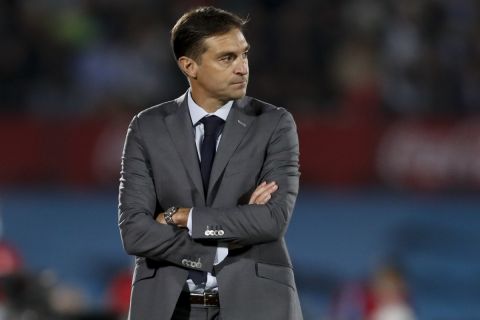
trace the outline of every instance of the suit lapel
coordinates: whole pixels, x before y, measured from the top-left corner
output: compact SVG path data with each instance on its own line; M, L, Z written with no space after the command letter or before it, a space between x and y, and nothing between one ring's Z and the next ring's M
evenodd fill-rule
M196 189L201 193L201 199L205 199L201 175L200 172L198 155L195 143L191 119L188 110L186 94L176 100L178 107L176 111L166 117L165 120L166 126L170 133L171 139L188 174L192 180Z
M209 200L211 200L211 191L216 182L220 178L221 174L228 163L234 152L247 132L252 122L255 118L253 116L247 115L244 111L244 106L242 103L235 101L227 118L220 142L217 150L212 168L208 190ZM206 202L210 204L210 201Z

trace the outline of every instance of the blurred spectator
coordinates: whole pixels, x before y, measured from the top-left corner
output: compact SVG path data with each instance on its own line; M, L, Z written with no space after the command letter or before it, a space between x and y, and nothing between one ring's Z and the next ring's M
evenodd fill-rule
M45 287L40 278L26 272L17 272L0 278L0 291L3 295L4 317L1 319L10 320L24 319L33 320L42 320L51 319L53 315L48 300L48 288Z
M334 300L331 318L337 320L415 320L416 318L414 311L411 305L405 281L400 272L394 267L388 265L378 269L373 273L372 277L365 282L353 282L341 287Z
M20 254L14 246L2 238L2 221L0 218L0 320L60 320L64 317L83 313L87 311L87 305L85 295L77 289L60 283L52 271L45 271L37 274L32 272L25 268Z
M132 278L132 272L129 268L128 270L124 270L116 274L112 280L107 288L107 310L109 310L116 315L118 320L122 320L127 319L129 309L130 301L131 288Z
M377 271L370 283L371 297L371 304L367 316L367 320L413 320L416 318L410 303L405 281L400 273L394 268L386 266Z
M367 294L364 284L357 282L353 282L342 285L335 294L333 301L332 311L329 319L336 320L361 320L365 319Z
M62 283L58 283L51 287L48 295L49 299L49 303L53 312L59 316L66 317L70 317L79 314L85 313L89 311L89 307L87 302L87 298L86 294L77 288Z
M0 234L0 277L7 276L13 274L22 270L23 263L19 253L14 247L6 241L1 239L1 231Z

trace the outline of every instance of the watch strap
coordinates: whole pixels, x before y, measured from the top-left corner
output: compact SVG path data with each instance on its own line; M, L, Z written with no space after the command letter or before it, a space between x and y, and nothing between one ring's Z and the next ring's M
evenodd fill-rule
M178 208L173 206L169 208L164 212L164 216L166 223L172 225L177 225L174 223L173 216L176 212L177 212Z

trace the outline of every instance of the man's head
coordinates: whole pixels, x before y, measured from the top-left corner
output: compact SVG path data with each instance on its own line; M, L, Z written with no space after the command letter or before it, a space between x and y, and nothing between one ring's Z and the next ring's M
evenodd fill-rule
M197 103L206 108L214 108L229 100L240 98L245 95L248 79L248 60L247 55L249 47L242 31L246 21L231 13L212 7L202 7L185 13L177 22L172 30L171 45L179 66L183 73L187 76L191 86L192 96Z
M239 29L241 32L247 21L242 19L235 14L213 7L200 7L184 14L176 23L171 32L171 46L176 60L183 56L197 60L206 49L204 42L205 39L212 36L224 34L233 29Z

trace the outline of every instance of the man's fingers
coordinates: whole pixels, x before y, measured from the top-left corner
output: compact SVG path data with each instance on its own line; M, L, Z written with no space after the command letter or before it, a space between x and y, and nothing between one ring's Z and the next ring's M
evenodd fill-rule
M265 204L271 197L271 193L275 192L278 188L278 187L274 181L273 181L269 183L263 182L256 188L251 197L249 201L249 204Z
M256 199L255 204L266 204L271 198L271 194L277 190L275 189L279 188L275 185L274 185L269 188L263 191Z
M272 184L272 182L267 184L265 180L264 182L257 186L257 187L253 193L252 194L249 203L250 204L256 203L257 199L261 196L263 192L269 188Z
M271 199L271 195L272 194L269 193L265 194L260 200L259 198L259 202L256 204L265 204Z
M257 187L252 194L249 201L249 204L254 204L257 198L261 193L262 188L263 188L267 185L265 181L264 181L259 185Z

